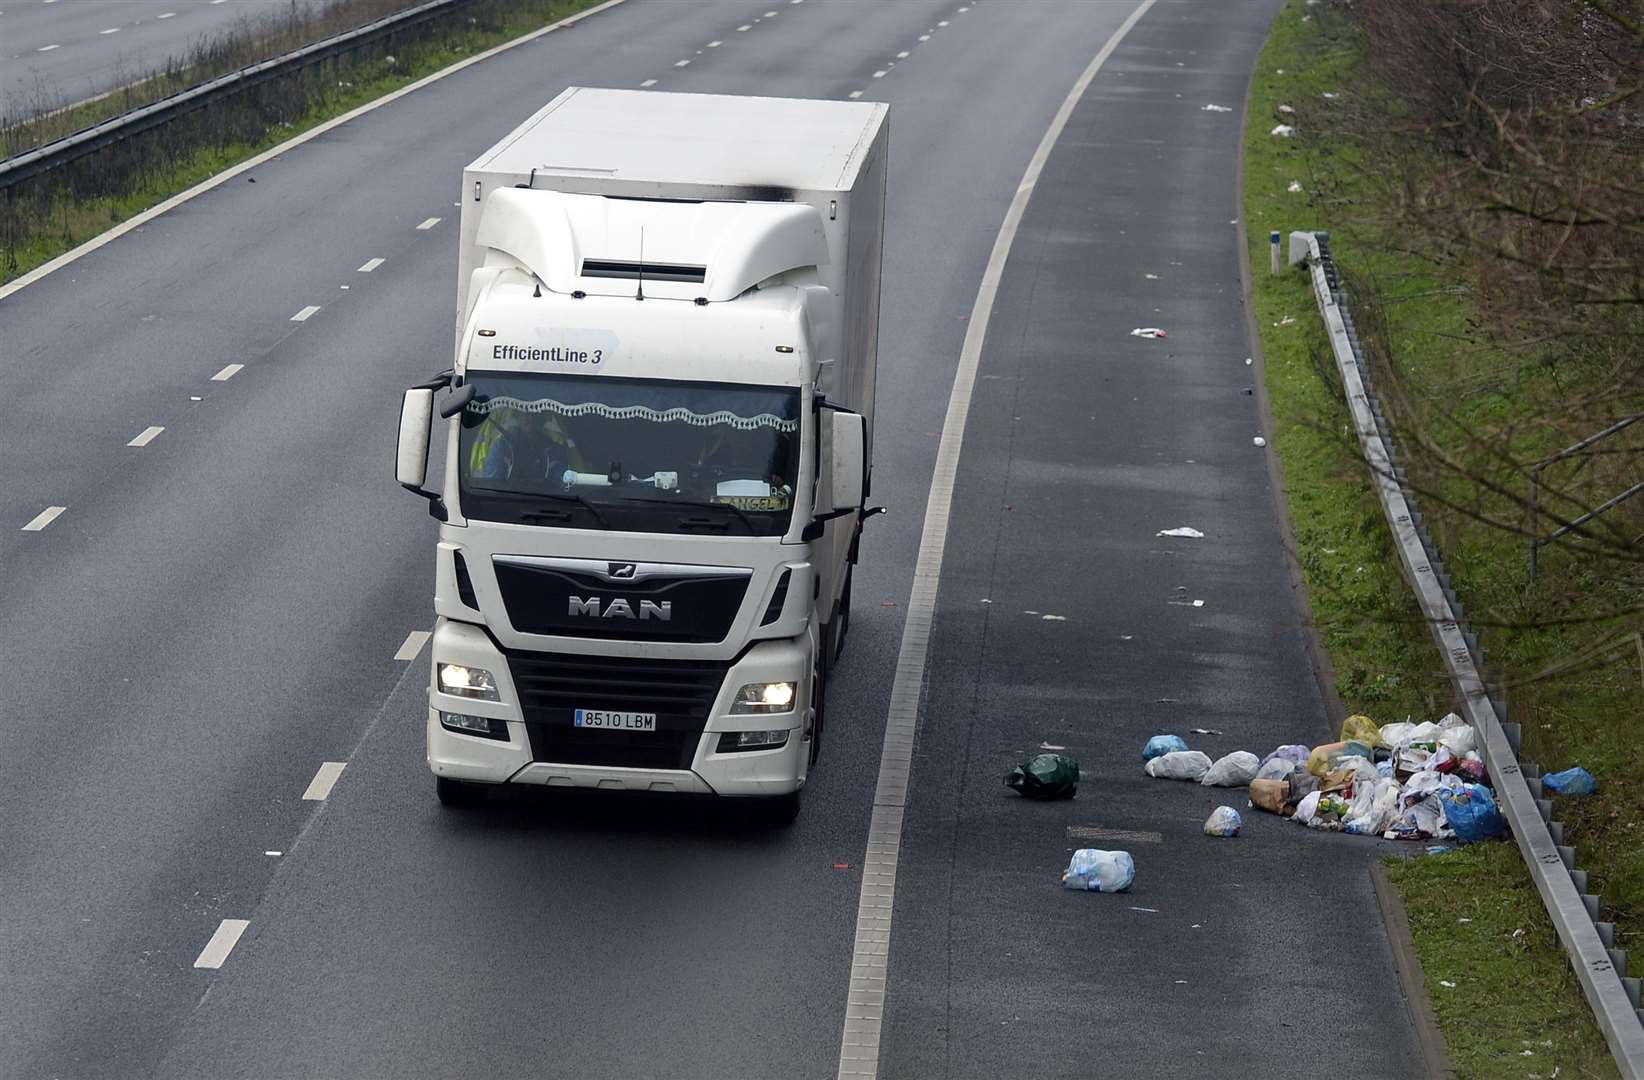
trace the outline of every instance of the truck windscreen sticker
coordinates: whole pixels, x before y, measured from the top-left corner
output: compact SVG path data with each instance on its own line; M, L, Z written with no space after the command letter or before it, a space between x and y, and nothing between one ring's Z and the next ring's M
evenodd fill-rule
M498 396L483 400L471 401L467 406L467 412L482 414L503 408L529 413L552 413L559 416L572 417L592 414L611 419L641 419L657 423L679 422L698 427L727 426L740 430L770 429L783 432L792 432L798 429L799 421L765 413L747 417L723 410L705 414L678 407L660 411L641 405L615 407L595 402L585 402L572 405L549 399L526 400L507 396Z

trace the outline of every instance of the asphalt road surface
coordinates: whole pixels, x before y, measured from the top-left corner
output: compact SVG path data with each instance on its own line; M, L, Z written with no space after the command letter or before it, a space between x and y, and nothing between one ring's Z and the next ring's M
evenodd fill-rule
M229 30L238 20L251 20L288 9L292 0L0 0L0 117L13 117L44 111L93 96L141 78L163 67L168 59L183 57L196 40Z
M815 1077L837 1070L862 863L889 693L948 390L986 261L1029 158L1071 85L1136 5L1132 0L631 1L401 98L219 187L0 302L3 491L0 552L0 670L10 674L0 740L0 1077ZM1314 834L1255 812L1233 842L1199 834L1208 810L1241 794L1141 778L1140 745L1154 730L1208 727L1211 753L1328 735L1284 567L1250 385L1234 223L1239 105L1275 1L1163 0L1142 17L1089 87L1049 159L1004 271L958 473L898 880L882 1051L885 1077L1289 1075L1299 1062L1347 1061L1354 1076L1412 1077L1420 1066L1367 875L1378 842ZM849 651L830 684L828 741L795 827L752 828L722 805L518 791L472 813L441 810L421 756L434 526L389 472L400 390L448 364L460 168L567 84L883 100L893 105L874 494L893 509L865 537ZM1085 764L1078 800L1024 804L999 784L1005 769L1042 743L1068 746ZM1058 872L1075 846L1128 847L1140 868L1134 891L1112 897L1063 891ZM1130 337L1138 326L1167 327L1165 341ZM1186 524L1203 540L1156 537Z

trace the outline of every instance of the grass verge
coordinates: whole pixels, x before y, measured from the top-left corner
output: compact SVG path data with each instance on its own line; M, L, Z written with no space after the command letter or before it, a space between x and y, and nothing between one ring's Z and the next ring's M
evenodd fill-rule
M171 138L159 166L132 169L137 179L125 190L108 194L76 194L71 187L58 187L45 197L44 205L10 208L6 225L6 250L0 260L0 283L13 280L125 220L156 205L215 174L325 122L460 61L597 4L603 0L519 0L485 23L454 28L428 40L403 43L393 55L385 54L353 66L344 80L314 72L303 86L289 88L289 100L276 105L279 121L255 126L255 137L223 139L218 128L194 128L183 139ZM135 153L122 144L75 164L77 169L96 171L103 155ZM314 79L324 79L326 84L316 90Z
M1395 253L1367 205L1377 194L1350 139L1332 139L1331 112L1362 84L1353 29L1327 7L1291 0L1274 24L1253 82L1244 154L1245 198L1256 318L1262 339L1274 424L1270 445L1283 465L1291 518L1316 625L1331 657L1344 705L1379 721L1435 718L1448 709L1452 693L1407 585L1354 441L1325 335L1305 275L1269 273L1268 233L1327 229L1355 296L1375 297L1377 309L1363 324L1408 366L1444 372L1443 408L1502 410L1511 399L1492 390L1499 382L1522 382L1517 366L1469 328L1468 283L1444 279L1435 265ZM1391 873L1409 912L1416 946L1452 1058L1463 1077L1614 1076L1615 1068L1514 846L1503 843L1397 863ZM1639 767L1627 750L1638 722L1624 717L1625 672L1613 667L1550 682L1529 683L1516 693L1513 715L1525 725L1527 754L1555 767L1581 762L1600 775L1606 797L1558 808L1618 923L1619 936L1637 933L1644 853L1637 841ZM1524 546L1424 505L1468 609L1520 617L1534 604L1524 592ZM1499 679L1518 680L1570 645L1561 629L1514 635L1484 631ZM1293 139L1270 133L1279 123L1300 128Z

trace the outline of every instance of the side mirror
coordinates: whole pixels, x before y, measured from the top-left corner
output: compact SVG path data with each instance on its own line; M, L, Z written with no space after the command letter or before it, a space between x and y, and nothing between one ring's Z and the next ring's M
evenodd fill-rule
M861 414L843 411L830 411L827 415L830 421L831 435L828 457L831 507L834 512L854 512L862 506L865 469L865 419Z
M420 491L426 479L434 390L425 388L413 388L405 392L399 424L396 464L396 478L399 484L414 491Z

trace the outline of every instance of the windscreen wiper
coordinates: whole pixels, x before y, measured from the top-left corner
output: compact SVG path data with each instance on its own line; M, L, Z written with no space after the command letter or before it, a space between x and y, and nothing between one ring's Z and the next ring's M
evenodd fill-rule
M568 493L531 493L529 499L545 499L563 502L573 502L585 509L599 524L602 529L609 530L611 526L608 520L591 501L580 495ZM530 524L533 518L545 518L556 517L564 521L563 512L528 512L520 514L521 521Z
M672 499L666 498L630 498L623 500L629 502L666 505L682 509L710 509L726 511L732 514L743 524L749 535L762 535L752 518L744 511L730 503ZM680 518L679 524L683 526L699 525L708 526L714 524L709 519L687 517Z

